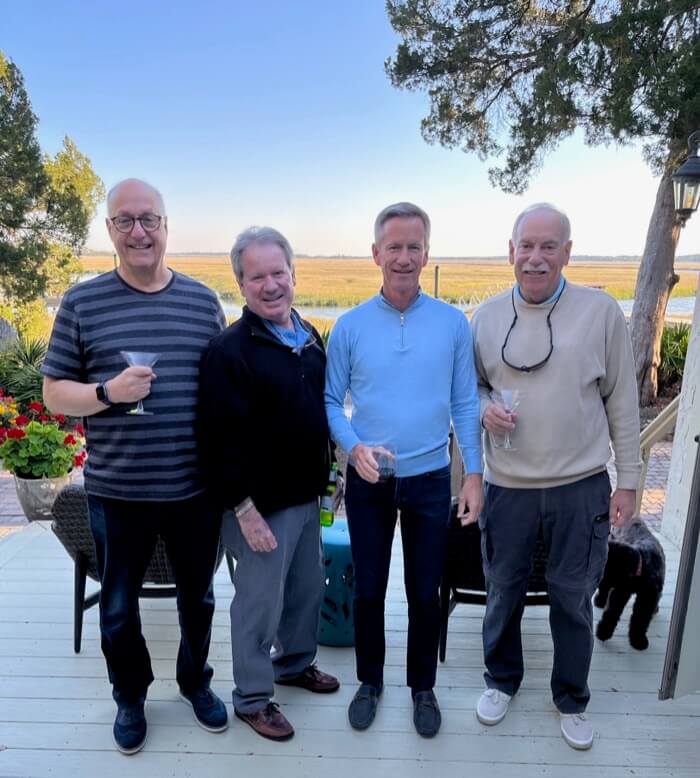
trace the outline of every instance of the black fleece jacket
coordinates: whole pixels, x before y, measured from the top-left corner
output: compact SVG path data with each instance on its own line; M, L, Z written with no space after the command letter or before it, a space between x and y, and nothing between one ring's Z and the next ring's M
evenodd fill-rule
M267 328L262 319L244 307L242 317L211 342L201 365L198 439L205 477L221 507L230 510L249 496L263 515L310 501L324 492L330 464L329 433L324 404L326 354L319 333L306 321L301 323L311 334L300 354L280 342Z

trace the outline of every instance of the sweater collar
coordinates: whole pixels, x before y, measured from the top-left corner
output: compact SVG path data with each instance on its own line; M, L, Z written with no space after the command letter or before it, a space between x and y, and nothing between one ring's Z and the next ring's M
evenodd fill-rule
M383 295L383 289L381 289L376 298L381 307L385 307L391 310L404 315L410 311L418 308L423 305L426 299L426 295L420 287L415 297L409 305L404 311L400 311Z
M530 303L525 300L522 295L518 284L515 285L514 290L515 301L520 305L535 308L542 307L542 308L552 306L559 298L565 289L566 283L564 276L561 276L557 288L551 296L545 300L539 303Z

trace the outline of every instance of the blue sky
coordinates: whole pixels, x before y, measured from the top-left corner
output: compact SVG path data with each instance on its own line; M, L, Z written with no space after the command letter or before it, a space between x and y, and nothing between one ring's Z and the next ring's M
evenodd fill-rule
M22 70L39 124L40 143L53 154L67 133L88 156L107 187L127 175L146 178L162 190L168 207L171 251L228 251L236 234L248 225L268 223L285 233L298 253L369 255L373 219L384 204L409 199L427 209L433 221L432 256L504 255L512 221L521 209L534 201L551 200L567 210L573 223L574 254L641 254L658 183L643 162L639 148L586 148L577 135L563 143L520 198L491 188L487 174L489 165L459 151L426 145L420 134L420 121L429 108L425 94L394 90L384 72L383 63L395 50L397 39L387 20L383 0L281 0L120 3L31 0L20 3L2 2L0 47ZM700 253L700 215L684 229L677 253ZM100 208L87 244L93 249L109 249ZM618 205L614 194L624 191L624 208Z

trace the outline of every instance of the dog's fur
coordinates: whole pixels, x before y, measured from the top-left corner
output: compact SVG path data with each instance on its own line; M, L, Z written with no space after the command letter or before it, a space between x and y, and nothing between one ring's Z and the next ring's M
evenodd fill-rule
M621 528L615 528L609 541L608 557L603 576L594 600L594 606L605 609L596 629L596 636L604 642L612 636L624 608L632 594L636 595L629 626L629 642L634 649L643 650L648 647L647 630L653 616L656 612L663 588L665 575L665 557L661 545L641 520L634 519Z

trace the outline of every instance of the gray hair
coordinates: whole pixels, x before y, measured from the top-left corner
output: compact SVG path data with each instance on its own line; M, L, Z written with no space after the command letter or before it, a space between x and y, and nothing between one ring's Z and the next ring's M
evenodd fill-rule
M234 274L239 283L243 278L241 259L243 252L252 245L271 244L279 246L283 252L289 269L293 270L293 260L294 256L291 246L286 238L278 231L271 227L265 226L251 226L238 235L232 248L230 254Z
M166 216L166 211L163 197L159 190L149 183L141 179L135 178L126 178L115 184L109 191L107 195L107 209L109 217L113 215L113 202L120 188L127 184L138 184L149 191L155 196L161 216Z
M548 211L558 216L561 221L563 239L563 243L567 243L570 239L571 233L571 228L570 221L565 212L553 204L545 202L536 203L528 207L519 214L516 219L513 227L512 236L513 245L517 244L518 238L518 231L523 220L528 216L535 212L542 211Z
M379 244L383 235L384 227L385 223L393 218L420 218L424 226L425 238L426 247L429 243L431 224L427 213L417 206L409 202L400 202L388 206L381 211L375 220L374 229L374 236L375 244Z

